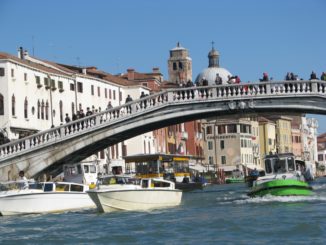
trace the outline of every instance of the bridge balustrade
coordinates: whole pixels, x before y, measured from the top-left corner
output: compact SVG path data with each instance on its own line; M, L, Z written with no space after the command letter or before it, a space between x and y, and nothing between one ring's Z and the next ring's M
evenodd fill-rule
M30 136L22 139L16 140L0 146L0 161L12 155L22 153L25 151L35 149L77 136L88 132L99 127L103 127L108 124L112 124L133 116L138 116L151 110L158 109L169 104L182 103L187 103L196 101L211 100L231 100L249 98L287 96L293 96L293 94L317 94L326 95L326 81L313 80L311 81L287 81L273 82L245 83L226 85L221 85L201 87L180 88L170 89L124 104L84 118L73 121L68 123Z

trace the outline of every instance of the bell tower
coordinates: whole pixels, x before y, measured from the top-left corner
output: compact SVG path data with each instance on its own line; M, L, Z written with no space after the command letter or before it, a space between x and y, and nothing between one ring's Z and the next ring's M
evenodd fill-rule
M192 60L189 56L188 50L180 46L180 43L178 42L176 47L170 50L170 57L168 60L168 65L169 81L175 83L179 84L183 82L187 83L188 79L192 81Z

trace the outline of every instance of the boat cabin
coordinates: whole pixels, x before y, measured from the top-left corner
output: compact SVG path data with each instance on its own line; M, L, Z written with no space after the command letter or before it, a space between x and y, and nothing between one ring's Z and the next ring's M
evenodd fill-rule
M279 174L291 172L295 172L297 169L295 159L293 154L291 153L282 153L284 154L279 154L267 155L265 158L265 171L267 175L274 174Z
M83 162L70 164L66 164L63 166L64 180L68 182L73 182L82 184L89 185L93 183L96 183L98 174L98 167L96 163L92 161L93 162Z
M173 182L160 179L152 178L143 178L145 179L141 179L141 183L140 184L142 188L151 189L155 188L155 189L159 188L160 189L175 189L175 184Z
M159 154L150 154L146 155L142 154L143 155L138 155L128 156L124 157L126 165L134 164L136 176L142 178L157 178L174 180L178 182L182 182L185 177L190 179L190 175L189 164L190 156L179 155Z

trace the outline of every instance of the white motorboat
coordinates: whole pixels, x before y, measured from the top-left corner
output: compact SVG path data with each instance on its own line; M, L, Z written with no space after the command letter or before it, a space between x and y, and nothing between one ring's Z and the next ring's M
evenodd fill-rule
M22 188L26 183L22 185L22 181L10 181L12 182L0 183L0 215L36 214L45 213L56 213L60 212L78 210L91 208L95 208L95 205L89 197L86 192L89 188L87 185L65 182L28 182L28 188Z
M102 183L98 184L97 188L89 190L87 192L96 205L99 212L109 212L121 210L146 210L169 207L180 205L183 191L175 189L175 185L173 182L165 180L153 178L145 178L140 180L140 183L136 183L135 179L122 176L108 176L102 179Z

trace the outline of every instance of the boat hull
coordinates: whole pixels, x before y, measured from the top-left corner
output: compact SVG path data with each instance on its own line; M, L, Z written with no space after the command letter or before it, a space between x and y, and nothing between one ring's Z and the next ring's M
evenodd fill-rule
M77 193L43 192L37 193L28 191L24 192L20 191L20 193L9 195L4 196L0 196L0 214L4 216L7 215L35 214L46 213L57 213L61 212L78 210L82 209L95 208L94 204L87 194L88 193Z
M276 180L267 181L253 186L251 192L247 194L252 197L257 196L273 195L276 196L308 196L312 194L312 188L306 182L298 180L290 179L274 179Z
M229 178L225 180L225 183L229 184L236 183L244 183L245 182L244 178Z
M182 192L179 190L147 190L127 190L105 191L88 191L89 195L96 205L99 212L109 212L123 210L129 211L136 210L148 210L160 208L169 207L180 205L182 196Z

